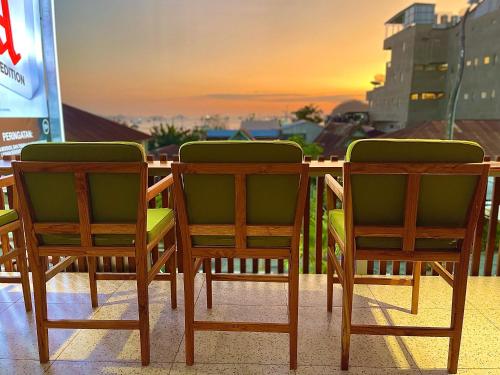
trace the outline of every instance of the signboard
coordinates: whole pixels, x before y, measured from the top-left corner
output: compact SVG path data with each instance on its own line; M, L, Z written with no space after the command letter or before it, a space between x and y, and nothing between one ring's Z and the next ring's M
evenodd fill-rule
M51 118L60 119L60 106L57 68L47 66L46 60L58 62L55 53L55 44L52 0L0 0L0 155L17 153L26 143L56 140L62 140L61 120L51 122ZM57 96L57 105L49 109L49 95ZM51 135L53 128L57 128L55 140ZM49 78L48 74L57 75Z

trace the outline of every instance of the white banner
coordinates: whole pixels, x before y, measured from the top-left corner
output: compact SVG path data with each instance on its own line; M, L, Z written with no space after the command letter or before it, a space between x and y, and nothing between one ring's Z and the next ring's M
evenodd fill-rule
M0 0L0 118L42 118L48 116L47 99L44 76L44 68L40 24L40 13L38 0Z

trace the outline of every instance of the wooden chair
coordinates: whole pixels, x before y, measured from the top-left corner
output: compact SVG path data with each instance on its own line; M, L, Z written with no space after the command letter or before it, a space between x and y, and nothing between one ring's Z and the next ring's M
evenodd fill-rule
M173 163L174 187L180 228L184 250L185 330L186 364L192 365L194 361L194 331L235 331L289 333L290 341L290 366L293 370L297 365L298 284L299 262L299 242L308 182L308 165L302 162L302 150L293 142L236 142L194 142L183 145L180 150L180 162ZM289 323L260 323L194 320L194 277L203 263L207 274L207 307L212 308L212 282L219 280L230 281L287 282L289 290ZM231 274L211 273L211 258L288 259L288 275Z
M0 276L0 283L18 283L22 284L22 288L26 312L30 312L32 308L28 268L26 256L26 249L21 221L19 219L17 209L17 195L15 190L14 179L12 175L0 177L0 204L2 208L0 211L0 232L1 244L0 267L3 263L5 272L13 272L14 268L12 262L16 258L16 265L19 276ZM12 189L12 196L11 209L5 209L4 194L4 188ZM12 233L14 248L11 248L9 233Z
M480 146L472 142L407 140L364 140L352 143L348 150L343 170L343 187L331 176L326 176L329 217L328 274L327 308L331 310L334 268L343 288L342 309L342 353L341 366L343 370L348 370L350 339L351 334L410 336L450 337L448 371L455 374L457 370L463 320L470 250L487 183L488 165L482 163L483 151ZM453 289L451 325L443 328L363 325L351 325L354 284L413 285L411 313L417 313L419 280L421 262L431 262L436 270ZM355 277L355 260L391 260L413 262L413 279L393 277ZM440 262L454 262L455 266L453 275L442 266ZM339 261L334 250L337 243L342 256ZM336 199L343 203L343 209L336 209Z
M148 169L142 147L133 143L52 143L27 145L21 152L22 161L13 163L14 173L20 196L20 204L28 245L28 253L33 276L37 332L40 361L45 364L49 359L48 329L54 328L69 329L111 329L140 330L141 363L146 366L150 360L148 286L154 279L171 280L172 308L176 307L176 279L174 221L173 211L167 208L157 209L147 209L147 202L172 185L173 179L171 175L163 179L148 189L147 184ZM70 319L54 320L47 317L47 301L46 282L73 263L79 257L87 257L92 307L98 306L97 280L137 280L139 320L76 320ZM130 266L134 261L136 273L97 273L96 260L98 256L113 257L128 257ZM151 266L151 252L163 239L165 250L155 263ZM47 260L49 256L66 258L47 271ZM168 265L170 274L158 274L163 265Z

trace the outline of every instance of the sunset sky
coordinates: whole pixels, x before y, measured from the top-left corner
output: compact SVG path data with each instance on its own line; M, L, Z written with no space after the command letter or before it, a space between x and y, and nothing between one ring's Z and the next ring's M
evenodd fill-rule
M199 116L218 113L234 116L255 113L261 116L282 114L308 103L316 103L327 113L338 103L349 98L363 99L375 74L383 73L388 54L381 49L385 33L384 22L412 2L406 0L109 0L55 0L62 97L64 102L104 115L174 115ZM466 0L436 0L437 10L457 13L467 5Z

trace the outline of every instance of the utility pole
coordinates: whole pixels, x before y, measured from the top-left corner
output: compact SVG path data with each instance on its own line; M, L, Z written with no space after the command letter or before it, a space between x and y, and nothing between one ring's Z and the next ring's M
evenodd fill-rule
M466 38L466 24L468 17L471 13L474 6L483 1L481 0L469 0L469 5L462 19L461 24L459 38L459 54L456 83L450 94L450 99L448 104L447 117L446 138L452 141L454 134L454 129L458 102L460 90L462 84L465 66Z

